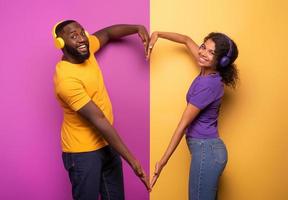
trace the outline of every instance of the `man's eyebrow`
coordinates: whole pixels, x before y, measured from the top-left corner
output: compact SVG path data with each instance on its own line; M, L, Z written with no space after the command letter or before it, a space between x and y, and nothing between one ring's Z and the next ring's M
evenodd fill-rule
M71 34L77 31L75 30L73 30L68 33ZM84 31L84 28L81 28L81 32Z

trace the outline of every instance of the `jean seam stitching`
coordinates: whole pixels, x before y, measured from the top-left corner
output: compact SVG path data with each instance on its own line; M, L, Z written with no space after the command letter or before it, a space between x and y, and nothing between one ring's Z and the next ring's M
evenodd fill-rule
M199 143L201 144L201 148L202 152L201 155L200 170L199 174L198 187L198 200L200 200L200 195L201 187L202 179L201 181L203 172L203 167L205 160L205 150L204 145L203 143Z
M106 180L104 174L102 175L103 179L104 187L106 191L108 199L109 200L111 199L109 194L108 187L106 183Z

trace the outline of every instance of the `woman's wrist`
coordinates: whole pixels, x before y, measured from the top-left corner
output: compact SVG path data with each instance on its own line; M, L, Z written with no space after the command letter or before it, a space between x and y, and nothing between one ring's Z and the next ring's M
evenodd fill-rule
M164 167L167 163L167 160L161 159L159 162L160 165Z

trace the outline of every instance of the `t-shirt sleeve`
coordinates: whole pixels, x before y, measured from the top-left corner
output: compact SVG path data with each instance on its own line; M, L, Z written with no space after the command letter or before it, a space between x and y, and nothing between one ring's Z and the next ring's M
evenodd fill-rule
M89 46L90 50L90 53L94 53L93 54L97 52L100 48L100 43L99 39L95 36L93 35L89 35L89 42L90 48Z
M62 80L56 87L56 91L57 95L61 98L61 100L65 102L72 110L77 111L80 109L90 101L91 99L88 95L84 88L84 87L80 80L79 80L72 78L67 78L69 79Z
M206 86L202 86L192 91L189 91L188 94L187 99L188 103L189 103L195 106L201 110L203 109L215 100L215 96L213 90L210 88Z

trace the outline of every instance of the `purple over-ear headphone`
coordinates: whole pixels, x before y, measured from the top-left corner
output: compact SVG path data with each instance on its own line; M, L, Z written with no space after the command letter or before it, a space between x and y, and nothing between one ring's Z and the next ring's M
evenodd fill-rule
M225 35L225 36L227 39L229 43L229 50L227 54L221 58L219 63L221 67L225 67L229 65L231 61L231 58L233 50L233 44L231 40L228 36Z

